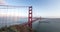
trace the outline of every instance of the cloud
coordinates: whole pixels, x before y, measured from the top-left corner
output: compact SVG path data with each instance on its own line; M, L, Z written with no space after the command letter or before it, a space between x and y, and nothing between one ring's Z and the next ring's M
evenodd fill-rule
M7 4L5 0L0 0L0 5L2 5Z

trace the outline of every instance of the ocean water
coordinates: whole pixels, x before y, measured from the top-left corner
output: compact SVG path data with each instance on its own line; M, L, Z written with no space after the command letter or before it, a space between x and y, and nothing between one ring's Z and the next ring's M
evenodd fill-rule
M37 30L35 31L38 32L60 32L60 19L47 19L43 20L41 22L37 21L38 22L33 23L33 29Z
M37 20L36 22L32 23L33 24L32 27L35 31L36 32L60 32L60 19L58 18L52 18L54 19L50 18L46 18L48 19ZM28 21L27 18L23 18L25 19L20 19L17 21L9 21L8 19L8 21L1 19L3 20L0 19L0 28L6 26L4 25L11 26L9 25L14 25L18 24L16 25L21 24ZM3 22L1 22L2 20Z
M28 21L28 19L27 18L23 18L16 20L9 19L5 18L0 18L0 28L3 27L7 26L7 27L12 25L16 25L24 23Z

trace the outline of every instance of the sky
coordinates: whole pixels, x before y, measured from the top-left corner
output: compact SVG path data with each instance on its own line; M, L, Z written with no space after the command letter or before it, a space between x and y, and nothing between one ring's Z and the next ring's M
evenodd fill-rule
M60 14L60 0L0 0L0 4L4 4L4 5L15 5L15 6L32 6L33 7L33 15L34 17L39 17L42 16L42 17L57 17L60 18L60 15L59 14ZM29 10L27 8L21 8L19 10L21 9L21 11L19 11L19 14L21 14L22 16L25 16L28 15L28 12L27 11ZM14 10L17 11L17 9ZM10 13L7 13L10 14ZM18 15L16 14L16 15ZM9 10L10 10L10 9ZM25 11L24 11L25 10ZM22 11L22 12L21 12ZM13 15L13 14L12 15Z

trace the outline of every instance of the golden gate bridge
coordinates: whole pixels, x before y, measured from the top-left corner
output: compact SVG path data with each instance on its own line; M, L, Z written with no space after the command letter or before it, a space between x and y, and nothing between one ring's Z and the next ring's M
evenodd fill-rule
M27 7L28 7L28 22L23 23L20 25L26 26L30 26L28 27L32 28L32 23L38 20L41 20L41 17L35 18L33 21L33 15L32 8L34 7L30 6L18 6L6 5L0 5L0 6L9 7L19 8L24 7L22 8ZM15 28L19 30L20 29L18 25L17 27ZM1 9L11 9L9 8L0 8ZM29 32L34 32L32 30ZM26 32L26 30L24 31Z

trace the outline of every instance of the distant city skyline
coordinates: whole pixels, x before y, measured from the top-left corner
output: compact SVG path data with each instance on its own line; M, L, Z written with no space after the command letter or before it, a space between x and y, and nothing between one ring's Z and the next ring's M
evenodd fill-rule
M56 17L60 18L60 14L59 16L60 12L60 0L0 0L0 4L5 4L3 5L7 4L5 5L10 5L23 6L33 6L33 16L38 17L42 16L43 17L54 17L58 18ZM25 11L19 12L23 14L22 16L26 16L27 14L26 15L27 8L25 12L23 12ZM15 11L16 11L16 10L15 9ZM26 14L24 14L24 13L25 13Z

